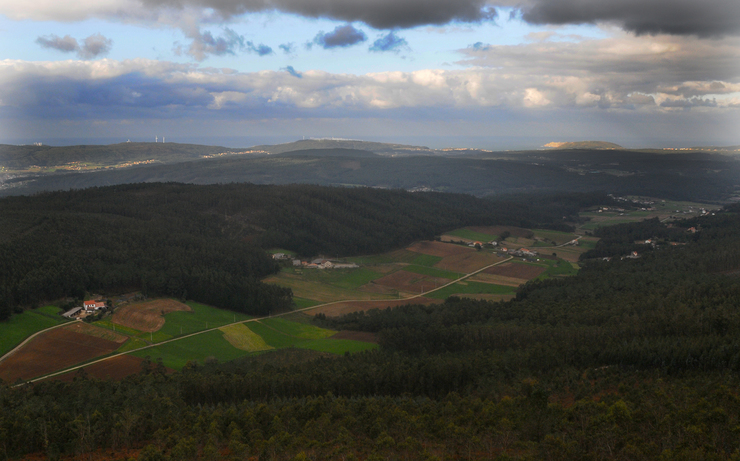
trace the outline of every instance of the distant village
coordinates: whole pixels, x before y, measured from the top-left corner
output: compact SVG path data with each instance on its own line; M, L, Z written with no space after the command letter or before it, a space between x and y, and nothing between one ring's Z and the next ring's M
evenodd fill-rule
M310 261L302 260L294 258L289 255L282 253L276 253L271 256L276 260L283 261L291 260L294 267L301 267L311 269L350 269L359 268L358 264L352 263L332 262L331 260L322 258L317 258Z

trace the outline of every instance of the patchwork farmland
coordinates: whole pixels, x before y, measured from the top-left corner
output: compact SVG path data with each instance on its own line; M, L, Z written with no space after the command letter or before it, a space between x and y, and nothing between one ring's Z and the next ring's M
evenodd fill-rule
M470 237L485 241L485 248L473 248L465 244L436 241L422 241L389 253L351 258L360 268L316 270L286 265L280 273L265 280L293 289L296 309L306 309L306 313L289 314L289 318L265 318L259 319L190 301L184 303L171 299L156 299L119 306L112 315L91 324L76 322L40 333L0 363L0 380L13 382L56 374L52 379L71 379L80 363L91 362L83 369L91 376L118 379L139 371L144 360L160 361L168 369L179 370L190 361L229 360L283 348L296 348L336 354L366 350L377 346L372 335L360 336L319 328L309 323L312 315L337 316L352 312L414 303L427 305L441 302L449 296L464 296L482 299L505 300L513 297L518 286L533 279L575 274L578 255L595 244L596 238L580 237L579 246L561 246L576 239L573 234L506 227L478 227L460 229L447 233L448 237L459 239ZM27 325L22 334L0 345L10 350L29 334L63 322L53 308L49 306L17 317ZM488 244L507 231L509 237L501 244L516 250L523 242L543 253L542 257L515 258Z

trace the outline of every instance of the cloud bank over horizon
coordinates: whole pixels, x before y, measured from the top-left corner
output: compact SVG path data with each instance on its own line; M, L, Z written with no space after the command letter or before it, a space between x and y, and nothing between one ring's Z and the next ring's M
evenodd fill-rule
M471 113L502 127L525 121L539 127L546 119L556 128L564 120L576 121L582 133L603 130L610 122L635 127L631 119L654 125L665 138L687 135L687 125L697 138L740 124L740 2L727 0L694 1L680 0L465 0L458 2L418 0L305 0L83 0L70 5L47 2L28 4L0 0L0 14L12 25L14 21L52 21L55 27L37 31L30 41L45 58L0 60L0 119L15 127L57 123L82 124L164 119L168 120L201 119L207 121L272 120L276 127L288 121L320 120L324 127L342 126L335 121L390 120L423 131L418 124L467 119ZM153 37L183 35L149 44L143 36L138 48L119 38L120 31L93 32L103 21L126 31L136 27ZM299 26L281 31L281 21ZM670 126L677 116L687 124ZM148 58L138 55L149 47Z

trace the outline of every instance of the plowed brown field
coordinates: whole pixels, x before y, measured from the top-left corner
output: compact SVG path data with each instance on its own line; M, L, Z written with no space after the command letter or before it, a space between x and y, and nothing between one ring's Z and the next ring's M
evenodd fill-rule
M475 252L475 250L471 248L459 245L433 241L422 241L412 244L408 249L415 252L429 255L443 257L467 253Z
M489 265L501 261L505 259L494 254L482 251L473 251L445 257L433 267L463 273L470 273Z
M101 379L120 380L126 377L141 371L141 365L143 359L129 355L123 355L88 366L84 368L85 373L89 376ZM73 371L71 372L49 378L49 380L72 381L79 371Z
M374 281L374 285L379 285L393 288L402 291L413 293L418 293L422 291L427 291L436 287L449 283L451 280L443 278L437 278L409 272L401 270L388 275Z
M115 351L125 340L118 342L108 340L82 333L73 331L70 327L62 327L42 334L36 337L15 353L0 363L0 379L12 383L19 379L28 379L63 369L69 366Z
M113 315L112 320L114 323L141 331L148 332L154 332L159 330L165 323L164 315L171 312L180 311L191 311L190 307L184 304L171 299L160 299L138 303L130 304L117 309Z
M507 263L489 268L483 271L484 273L527 280L533 279L545 272L546 268L532 265L511 263Z
M353 301L343 302L321 307L310 311L310 314L317 314L322 313L329 317L339 316L354 312L365 311L375 308L382 309L389 307L393 307L410 304L420 304L424 305L435 304L439 304L444 302L443 300L433 299L423 297L419 297L408 300L395 300L373 301Z

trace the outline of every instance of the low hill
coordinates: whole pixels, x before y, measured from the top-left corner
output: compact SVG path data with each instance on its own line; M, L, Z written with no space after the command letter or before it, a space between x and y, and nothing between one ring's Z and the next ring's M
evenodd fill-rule
M189 160L225 153L233 153L240 150L218 146L208 146L189 144L167 143L154 143L129 142L109 145L48 146L26 145L0 145L0 166L13 170L30 168L31 166L46 167L67 165L75 163L87 163L105 166L110 165L117 165L128 162L136 162L151 161L167 163Z
M427 147L388 143L372 142L356 140L326 139L311 139L307 140L301 140L294 142L275 145L260 145L249 148L254 151L263 151L272 154L279 154L287 152L309 150L342 149L360 150L369 151L379 155L389 156L408 155L439 155L438 151Z
M365 150L338 148L329 148L325 149L313 149L292 151L271 155L274 157L336 157L359 158L378 157L378 155L372 152Z
M603 141L582 141L578 142L551 142L543 146L543 147L555 149L592 149L596 150L601 149L623 149L623 147L617 144Z

